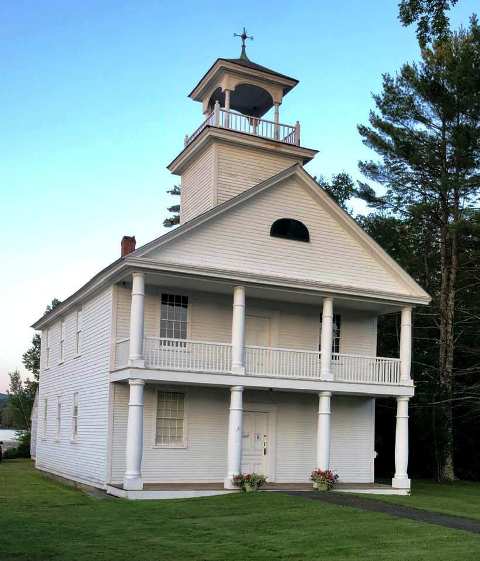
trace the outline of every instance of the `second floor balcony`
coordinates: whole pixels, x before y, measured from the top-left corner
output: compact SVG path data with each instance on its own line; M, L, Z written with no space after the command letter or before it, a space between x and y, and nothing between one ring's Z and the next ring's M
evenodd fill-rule
M232 345L227 343L199 341L153 337L145 337L143 347L145 367L152 369L207 373L228 374L232 372ZM246 345L245 350L245 375L310 380L321 380L321 352L295 349L264 347ZM333 381L371 384L400 385L400 359L339 353L331 353L331 370ZM123 338L116 341L115 358L115 368L119 369L128 366L130 338Z
M189 145L206 127L214 127L226 129L296 146L300 146L300 123L297 121L295 125L289 125L246 115L222 108L217 102L214 109L207 117L201 125L190 135L186 135L185 140L185 146Z

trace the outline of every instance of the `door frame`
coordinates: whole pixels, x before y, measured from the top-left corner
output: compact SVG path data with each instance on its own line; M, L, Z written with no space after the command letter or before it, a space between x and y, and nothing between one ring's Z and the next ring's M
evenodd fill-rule
M267 464L266 475L269 482L275 482L276 474L276 466L277 460L276 456L277 452L276 439L277 413L277 409L276 405L269 403L259 403L245 402L243 409L243 414L250 412L254 413L259 412L267 414L267 427L269 438L269 452L267 455Z

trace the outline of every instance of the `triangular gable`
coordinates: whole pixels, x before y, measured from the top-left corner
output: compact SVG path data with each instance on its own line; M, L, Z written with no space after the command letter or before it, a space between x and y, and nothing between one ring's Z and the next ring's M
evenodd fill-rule
M428 302L429 298L425 291L378 246L318 185L300 166L295 165L277 175L161 237L133 253L131 257L143 257L169 264L199 267L206 266L231 271L322 283L328 285L415 297ZM293 218L304 223L310 232L310 243L305 243L270 237L270 226L277 218Z

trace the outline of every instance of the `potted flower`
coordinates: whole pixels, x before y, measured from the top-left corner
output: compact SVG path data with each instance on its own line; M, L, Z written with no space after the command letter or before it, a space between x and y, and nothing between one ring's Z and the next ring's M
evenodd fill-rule
M328 491L332 489L335 485L339 477L336 473L331 470L325 470L317 469L312 472L310 478L313 483L313 488L319 491Z
M263 475L254 473L248 474L242 474L242 473L234 476L233 481L234 485L240 488L242 491L247 492L257 491L260 488L266 484L267 478Z

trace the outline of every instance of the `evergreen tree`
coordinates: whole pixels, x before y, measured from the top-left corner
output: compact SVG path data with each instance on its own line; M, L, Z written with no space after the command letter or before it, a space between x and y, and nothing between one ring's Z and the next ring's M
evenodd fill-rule
M433 308L438 310L437 380L438 386L434 398L438 404L439 422L443 424L439 474L440 479L450 480L454 478L454 433L453 424L455 329L455 313L458 307L457 295L465 254L463 231L472 215L480 192L480 30L476 18L472 17L468 30L462 30L434 43L432 47L423 50L420 64L405 64L397 76L384 75L382 93L374 96L377 112L370 113L370 126L359 125L359 131L365 144L377 152L382 160L361 162L360 169L366 177L384 186L385 194L379 198L370 184L360 184L360 194L370 204L402 220L419 222L420 243L413 251L424 253L423 285L434 297ZM439 260L432 263L431 256L437 254Z
M167 228L178 225L180 221L180 204L174 204L166 209L173 215L166 218L163 223L164 227L168 227ZM170 189L166 192L174 196L181 196L181 186L175 185Z
M399 4L399 18L403 25L407 26L417 22L417 37L422 48L435 39L445 39L449 33L449 20L446 12L458 2L458 0L402 0Z

